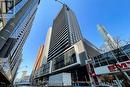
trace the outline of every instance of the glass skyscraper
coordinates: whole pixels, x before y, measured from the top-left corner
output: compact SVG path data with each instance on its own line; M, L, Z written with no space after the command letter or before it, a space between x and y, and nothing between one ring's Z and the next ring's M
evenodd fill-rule
M16 73L18 69L22 59L22 48L31 29L33 21L34 20L38 5L40 2L40 0L11 0L16 2L13 2L15 3L9 6L11 6L8 10L5 15L6 24L0 32L0 63L0 67L1 67L3 71L2 72L0 71L1 76L0 78L0 82L5 81L6 84L13 81L16 75ZM15 9L12 11L14 11L10 16L9 12L13 10L11 9ZM7 80L4 80L5 79Z
M63 5L63 7L60 12L54 20L53 22L52 31L51 39L50 44L48 57L48 61L54 58L59 54L61 53L69 47L75 43L82 39L82 35L80 31L80 30L76 17L73 12L67 5Z

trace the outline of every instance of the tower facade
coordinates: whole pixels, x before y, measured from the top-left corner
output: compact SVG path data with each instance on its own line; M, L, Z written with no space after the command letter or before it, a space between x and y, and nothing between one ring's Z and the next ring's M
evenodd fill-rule
M22 49L24 44L31 29L33 21L35 17L36 12L38 4L39 4L40 0L11 0L16 2L12 3L6 12L7 14L5 14L6 24L0 32L0 58L1 62L0 66L3 67L4 75L7 79L8 81L13 82L14 79L16 75L16 73L22 60ZM14 9L13 11L15 12L10 15L7 13L11 12L13 8ZM9 3L11 3L10 1ZM0 74L2 74L1 72Z
M82 39L82 34L81 34L79 26L75 15L74 16L74 12L66 5L63 5L63 7L55 19L54 19L52 28L52 32L50 44L48 57L48 61L54 58L65 50L71 46L75 43Z

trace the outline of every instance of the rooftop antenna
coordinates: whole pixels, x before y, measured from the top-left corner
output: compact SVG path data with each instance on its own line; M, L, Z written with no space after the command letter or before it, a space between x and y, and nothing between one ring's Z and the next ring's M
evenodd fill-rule
M65 4L59 0L54 0L57 2L63 5Z

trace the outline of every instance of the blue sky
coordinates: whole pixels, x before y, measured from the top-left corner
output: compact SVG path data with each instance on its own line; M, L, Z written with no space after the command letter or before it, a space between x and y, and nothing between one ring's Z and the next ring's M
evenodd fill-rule
M114 37L118 36L123 40L130 38L130 0L61 0L65 3L75 12L75 14L77 17L83 36L91 42L98 47L102 45L103 44L103 40L100 34L97 30L96 24L102 24L106 27L108 32ZM24 46L23 51L23 61L19 70L19 73L18 78L20 75L22 70L27 70L30 75L35 59L36 60L37 51L41 44L44 44L45 39L47 31L50 26L52 26L53 19L55 18L57 14L60 10L62 6L58 3L57 3L53 0L41 0L41 2L38 8L36 16L33 24L32 29ZM23 66L28 66L27 68Z

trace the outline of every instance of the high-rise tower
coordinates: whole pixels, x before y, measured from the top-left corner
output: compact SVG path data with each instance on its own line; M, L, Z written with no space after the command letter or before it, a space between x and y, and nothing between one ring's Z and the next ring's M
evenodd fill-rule
M0 70L0 74L4 77L2 77L3 79L0 77L0 81L6 81L5 84L8 81L13 82L14 79L16 75L16 73L18 69L22 59L22 48L24 44L31 29L33 21L35 17L36 12L38 4L39 4L40 0L13 0L11 1L15 1L14 5L13 2L10 2L11 0L8 2L9 5L8 9L5 15L6 23L6 24L0 32L0 61L1 59L0 67L4 68L3 69L3 73L2 74ZM9 17L9 12L13 10L15 8L14 12ZM2 80L4 79L8 79L6 80ZM7 77L8 78L3 78L5 77ZM7 2L9 1L5 1Z
M66 5L63 5L63 7L55 19L54 19L52 28L52 32L50 44L48 57L48 61L54 58L65 50L72 45L82 39L82 35L80 31L80 28L75 15L74 16L74 12Z

